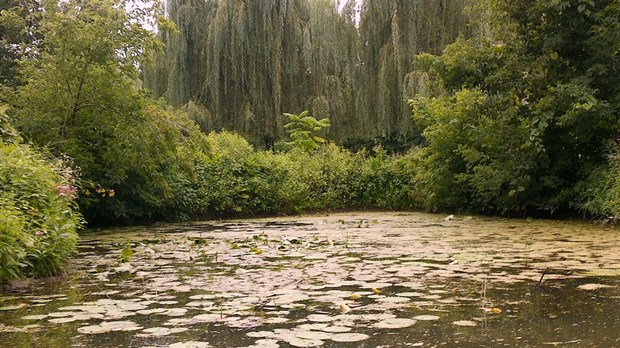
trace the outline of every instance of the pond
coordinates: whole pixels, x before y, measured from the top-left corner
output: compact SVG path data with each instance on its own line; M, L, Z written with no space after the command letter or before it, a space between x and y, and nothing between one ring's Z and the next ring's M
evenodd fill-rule
M67 277L19 283L0 294L0 347L416 347L501 347L580 346L607 347L620 346L620 245L617 228L585 222L532 221L406 213L351 213L248 220L199 222L121 229L87 231L82 236L78 254Z

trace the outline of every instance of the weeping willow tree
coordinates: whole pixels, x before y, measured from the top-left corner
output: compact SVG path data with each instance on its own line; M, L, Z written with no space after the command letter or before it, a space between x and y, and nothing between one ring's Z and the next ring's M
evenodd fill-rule
M310 109L313 114L334 120L334 133L339 134L346 130L347 118L354 111L352 84L353 70L350 63L356 54L356 30L352 19L339 14L332 0L263 0L259 1L237 0L170 0L166 8L171 19L177 23L180 33L163 37L168 46L165 55L154 58L156 63L145 70L145 84L172 104L183 105L190 101L203 107L201 123L209 128L224 128L237 131L269 143L279 137L286 121L282 116L283 112Z
M423 82L412 71L411 64L416 54L423 52L437 53L465 30L464 0L303 0L169 0L166 9L169 16L178 26L179 34L165 33L163 39L167 46L165 54L154 58L154 64L145 69L145 84L173 105L184 106L205 130L224 128L245 134L256 142L271 143L283 134L284 113L308 110L318 118L329 118L332 123L327 137L339 141L355 138L369 139L411 133L413 126L405 99L416 93Z
M177 24L178 32L165 31L161 33L161 38L166 47L164 54L157 54L152 58L152 63L144 66L143 77L145 86L154 91L157 96L162 96L173 105L180 106L197 99L198 93L204 81L207 57L204 45L209 28L208 24L212 22L217 9L218 1L202 0L179 0L165 2L165 11L169 18Z
M359 30L362 44L360 54L363 61L358 71L357 83L360 87L356 102L356 110L362 126L359 133L365 138L382 137L387 138L407 136L415 130L410 118L410 110L406 103L407 99L419 92L424 86L424 77L414 72L411 65L416 55L423 52L440 52L442 48L456 39L459 34L468 36L467 21L464 10L466 0L366 0L363 5Z
M321 118L325 117L330 118L329 139L344 140L359 128L355 116L355 86L354 82L359 49L358 33L355 24L355 17L347 13L338 13L336 4L329 0L311 0L311 13L309 26L304 31L303 66L305 70L305 76L310 85L306 87L308 91L312 91L305 103L307 109L311 111L314 116ZM292 104L293 110L299 107Z

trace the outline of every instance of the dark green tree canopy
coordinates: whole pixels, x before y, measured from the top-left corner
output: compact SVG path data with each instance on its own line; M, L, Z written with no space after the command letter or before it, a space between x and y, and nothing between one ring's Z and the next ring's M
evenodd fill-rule
M605 164L605 155L620 129L618 95L619 76L618 45L610 42L610 35L618 35L618 1L508 1L481 1L490 17L491 35L476 39L460 40L446 48L440 56L420 55L417 61L418 66L440 82L445 92L432 98L418 98L414 100L414 119L426 125L424 134L430 146L425 149L425 170L420 176L420 187L434 194L430 207L461 207L469 205L473 208L523 211L529 207L550 210L580 206L580 188L588 181L594 168ZM439 188L459 188L438 193Z
M140 7L128 12L125 2L113 0L72 0L59 2L49 2L41 16L37 32L41 39L37 44L39 54L20 61L20 71L23 81L12 97L10 114L27 140L41 147L46 147L57 156L69 156L82 173L80 204L90 222L102 219L139 219L162 214L171 196L166 176L180 162L177 157L181 147L193 148L192 140L201 138L188 136L197 132L196 126L184 117L167 109L165 104L149 99L139 87L139 68L153 51L161 50L162 44L154 33L144 28L142 24L157 15L156 8Z

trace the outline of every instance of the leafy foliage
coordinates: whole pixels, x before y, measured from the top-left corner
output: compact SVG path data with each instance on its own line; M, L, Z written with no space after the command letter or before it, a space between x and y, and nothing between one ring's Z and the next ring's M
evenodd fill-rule
M429 146L423 151L417 185L418 196L429 209L464 207L480 210L523 211L530 207L548 211L575 206L581 200L578 189L601 162L610 140L618 133L618 56L612 46L601 46L612 32L617 33L617 17L608 17L617 7L617 1L588 2L578 1L547 2L534 0L517 2L500 1L481 2L494 30L489 37L457 41L446 48L441 56L420 55L417 60L418 67L440 82L445 92L433 97L419 97L413 100L414 120L426 126L424 133Z
M126 11L124 3L113 0L95 0L87 2L70 1L53 4L42 14L39 31L42 38L39 56L23 61L21 68L25 84L19 87L13 102L13 114L17 126L29 140L40 146L47 146L57 157L66 154L73 157L83 176L83 193L80 197L81 206L89 222L132 221L162 216L169 211L168 202L174 193L169 190L168 179L174 171L192 171L184 162L189 161L178 157L185 148L202 147L200 131L185 115L167 109L163 103L151 100L138 88L139 66L144 63L148 53L162 48L161 43L154 34L140 26L157 13L148 7Z
M583 203L581 208L586 212L607 218L611 218L616 223L620 214L620 159L617 148L609 156L608 161L608 165L599 167L592 171L587 181L582 182L578 187Z
M120 264L121 263L128 263L132 261L134 253L131 245L131 241L127 240L125 244L125 245L121 251L121 255L119 259Z
M325 118L320 120L308 115L309 111L306 110L298 115L283 113L291 121L284 125L292 141L286 144L293 147L299 148L307 152L311 152L317 149L319 145L326 142L327 140L315 134L330 126L329 119Z
M7 106L0 104L0 142L5 143L17 143L21 141L21 138L16 130L11 123L7 114L6 113Z
M241 136L226 132L208 134L207 141L210 145L210 151L195 159L195 176L172 184L181 193L175 196L184 200L177 205L185 207L188 214L214 214L218 216L292 213L309 210L356 208L387 208L391 209L411 207L412 181L414 170L410 156L386 157L381 150L373 157L364 152L354 154L333 144L328 144L311 153L299 148L294 148L289 151L274 153L269 151L255 150Z
M307 108L327 116L346 114L354 101L351 86L353 66L347 63L355 60L355 28L352 20L339 15L333 2L328 0L311 1L303 0L259 1L215 0L200 1L174 0L167 3L168 15L180 29L179 35L162 34L166 47L165 54L156 55L154 63L145 68L145 84L173 105L180 106L191 101L201 105L212 118L208 131L226 129L248 135L255 142L271 143L282 136L282 126L286 121L281 115L284 110Z
M39 16L42 10L42 2L37 0L5 0L0 3L0 91L5 86L15 86L19 84L18 63L22 56L31 56L37 54L37 50L29 50L28 47L34 46L39 37L36 29L39 23ZM0 100L4 98L0 94Z
M329 138L338 141L350 139L402 138L418 131L410 121L406 98L417 92L418 78L411 70L411 60L420 52L437 52L460 34L471 36L464 10L466 0L445 1L377 0L339 2L330 0L273 0L251 1L229 0L169 0L166 7L169 17L180 29L179 35L161 34L166 46L166 54L157 54L153 62L145 70L145 85L173 105L180 106L190 102L199 104L211 115L207 131L225 129L247 135L252 143L262 143L268 146L283 137L282 126L288 121L280 115L287 110L309 110L311 114L328 117L333 125L326 131ZM337 11L338 4L342 5L342 12Z
M74 253L77 240L76 230L81 227L81 219L74 201L76 189L72 170L59 161L48 161L28 146L24 145L0 143L0 218L0 282L19 277L25 274L31 274L45 276L60 273L67 258Z
M405 100L421 92L425 79L413 70L411 64L416 55L424 52L437 53L448 44L453 42L460 35L467 37L472 36L464 9L467 2L462 0L442 1L380 0L366 0L363 6L359 27L360 40L363 44L359 51L361 63L356 78L357 91L355 113L359 120L356 129L351 130L352 134L359 132L366 137L389 137L395 134L408 135L419 131L411 121L410 112Z

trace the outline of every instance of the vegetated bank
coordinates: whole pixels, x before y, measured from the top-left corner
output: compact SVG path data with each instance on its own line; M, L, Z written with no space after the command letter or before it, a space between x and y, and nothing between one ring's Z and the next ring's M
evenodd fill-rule
M30 146L19 143L19 136L6 121L4 110L0 110L0 283L26 275L45 276L57 274L62 271L66 258L74 253L78 238L76 231L82 226L82 219L76 208L76 178L66 162L43 155Z

